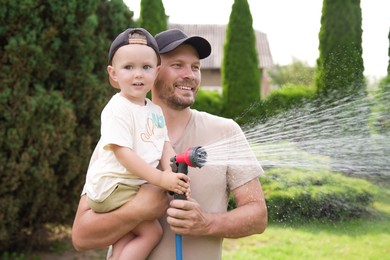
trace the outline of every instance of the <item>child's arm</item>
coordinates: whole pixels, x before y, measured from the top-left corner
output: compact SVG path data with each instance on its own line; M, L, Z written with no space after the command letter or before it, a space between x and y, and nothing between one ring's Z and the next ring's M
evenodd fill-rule
M186 193L189 187L188 183L189 179L187 175L180 173L174 173L171 169L167 169L163 172L149 165L134 152L130 148L114 145L112 145L113 152L118 160L127 170L150 183L161 187L167 190L180 194Z
M176 154L170 142L166 141L164 144L162 156L160 162L161 168L164 170L171 169L170 163L171 165L170 159L176 155Z

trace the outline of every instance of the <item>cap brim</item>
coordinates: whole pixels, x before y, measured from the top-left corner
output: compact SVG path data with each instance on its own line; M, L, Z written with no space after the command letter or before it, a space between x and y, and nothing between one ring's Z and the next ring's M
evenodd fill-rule
M199 57L199 59L203 59L208 57L211 53L211 46L208 41L201 37L195 36L192 37L189 37L184 39L178 40L171 43L164 48L159 51L161 55L162 54L169 52L175 49L182 44L186 43L192 46L197 50Z

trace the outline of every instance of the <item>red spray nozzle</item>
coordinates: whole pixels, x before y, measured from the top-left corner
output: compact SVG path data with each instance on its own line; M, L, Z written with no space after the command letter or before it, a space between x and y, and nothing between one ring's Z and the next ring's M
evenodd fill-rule
M203 147L199 146L197 147L188 148L184 153L178 154L176 156L176 162L181 163L185 163L189 166L193 167L197 167L201 168L206 163L207 153Z

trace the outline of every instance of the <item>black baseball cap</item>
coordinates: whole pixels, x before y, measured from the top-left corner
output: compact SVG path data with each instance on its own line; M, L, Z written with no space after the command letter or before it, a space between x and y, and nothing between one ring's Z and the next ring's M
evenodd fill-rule
M211 46L209 42L205 39L199 36L194 36L188 37L184 32L179 29L170 29L159 33L155 36L159 49L160 54L167 53L175 49L182 44L187 44L191 45L196 49L198 53L199 59L203 59L208 57L211 52Z
M128 28L117 36L110 46L108 57L108 64L112 66L112 60L114 55L119 48L126 45L133 44L141 44L146 45L152 48L156 53L158 60L158 65L161 62L157 43L154 37L146 30L142 28ZM131 37L135 32L144 36L146 40L142 39L134 38ZM112 86L119 89L119 87L117 83L111 79L110 75L109 77L109 81Z

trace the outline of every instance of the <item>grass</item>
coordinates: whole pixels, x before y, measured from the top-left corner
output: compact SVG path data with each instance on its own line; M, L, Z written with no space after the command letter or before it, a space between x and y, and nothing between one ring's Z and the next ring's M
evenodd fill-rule
M239 239L225 239L223 246L223 260L280 259L317 259L345 259L351 260L356 259L360 260L365 259L390 259L390 184L380 186L380 191L376 196L374 200L373 211L370 217L343 222L318 222L314 221L309 223L271 223L263 234Z

